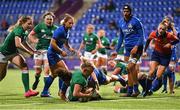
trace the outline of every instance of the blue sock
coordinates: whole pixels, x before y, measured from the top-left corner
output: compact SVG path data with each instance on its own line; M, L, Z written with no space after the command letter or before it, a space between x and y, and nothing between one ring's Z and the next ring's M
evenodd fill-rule
M151 89L152 85L152 83L153 79L151 78L147 78L146 81L146 91L149 91Z
M121 84L122 86L126 86L126 82L124 78L120 75L116 75L118 76L118 80Z
M47 92L48 93L49 88L54 80L55 79L51 76L49 76L46 81L43 91L43 92Z
M134 86L133 84L133 89L135 93L139 92L138 85L139 84L135 84Z
M59 85L59 91L60 91L62 87L64 82L63 81L59 76L59 82L58 87Z
M163 76L163 88L164 86L163 90L167 90L167 73L164 73Z
M68 87L64 82L63 83L60 89L63 93L66 93L66 91Z
M143 90L141 91L145 91L146 89L146 79L141 79L140 78L139 83L141 86Z
M127 94L130 95L133 93L133 86L128 86L127 90Z
M162 79L160 77L159 79L156 77L153 82L152 84L151 91L155 92L155 91L159 90L162 85Z

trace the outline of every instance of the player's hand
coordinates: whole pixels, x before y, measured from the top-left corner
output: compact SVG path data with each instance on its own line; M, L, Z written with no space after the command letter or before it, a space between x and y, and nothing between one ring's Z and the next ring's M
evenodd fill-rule
M77 54L76 50L72 48L69 49L69 50L73 56L74 55Z
M131 55L134 54L136 54L138 49L138 46L134 46L132 50L131 51Z
M77 51L77 55L80 59L82 55L83 54L79 51Z
M110 49L113 50L115 49L115 46L110 46Z
M93 54L94 54L98 51L94 50L90 52L92 53Z
M112 52L110 56L110 59L114 59L117 58L117 54L118 56L117 52Z
M142 57L147 57L148 56L146 52L143 52Z
M166 43L168 44L164 45L164 48L171 48L172 45L170 43Z
M61 56L66 57L67 55L68 54L64 51L63 50L60 54Z
M96 89L99 90L99 82L97 81L95 81L96 85Z
M74 52L76 51L72 48L69 48L69 51L73 53Z

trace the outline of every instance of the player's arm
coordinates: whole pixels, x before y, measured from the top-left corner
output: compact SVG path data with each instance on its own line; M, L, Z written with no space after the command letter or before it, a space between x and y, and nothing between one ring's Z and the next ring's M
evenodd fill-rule
M124 36L122 30L120 28L120 35L118 41L118 42L116 49L117 54L118 53L120 49L123 42Z
M110 44L110 42L108 38L107 37L106 44L105 48L107 49L111 49Z
M23 45L29 50L38 52L26 41L21 43L23 43Z
M172 23L171 21L170 26L172 30L172 34L174 35L177 35L178 33L175 27L173 21Z
M138 42L137 43L133 48L131 51L131 54L136 54L137 50L138 50L138 46L143 45L144 39L144 30L142 25L140 21L137 21L137 24L134 26L136 26L137 32L139 36Z
M95 54L98 50L99 48L103 48L104 47L101 42L99 38L98 38L96 42L96 48L90 52L93 54Z
M141 45L144 41L145 36L144 38L145 35L144 34L144 30L141 22L139 20L136 25L137 32L139 36L139 37L138 41L136 45L137 46Z
M116 75L120 73L121 69L122 68L115 68L115 70L111 73L114 75Z
M78 52L82 52L80 51L85 47L85 43L84 40L83 40L80 45L79 50L78 48Z
M69 44L68 40L66 40L64 45L66 49L67 48L70 52L74 52L74 50Z
M58 46L55 39L53 38L51 38L51 40L50 44L54 50L58 52L60 55L64 53L64 51L58 47Z
M113 51L115 48L116 42L116 38L115 40L114 38L110 44L110 47Z
M99 82L97 78L95 73L93 71L91 74L92 79L95 81L97 90L99 90Z
M154 36L153 34L155 33L153 31L149 36L146 42L145 47L143 52L147 52L146 51L150 43Z
M180 41L179 36L173 35L172 34L170 38L172 39L171 45L175 45L175 44L179 43L179 39Z
M34 43L38 43L38 39L39 40L36 36L36 33L33 29L28 36L28 38L30 41L30 42Z
M32 55L34 54L32 53L36 52L30 49L29 51L28 47L27 49L25 45L23 45L21 38L18 36L16 36L15 39L15 43L16 47L23 50Z
M53 34L53 37L51 38L50 45L56 52L64 57L67 56L67 53L60 48L59 47L57 44L57 41L61 40L61 36L63 36L63 32L61 30L57 29L56 29Z
M75 84L74 87L73 96L76 97L80 98L81 97L91 97L92 96L92 92L88 93L83 93L82 90L82 86L78 84Z

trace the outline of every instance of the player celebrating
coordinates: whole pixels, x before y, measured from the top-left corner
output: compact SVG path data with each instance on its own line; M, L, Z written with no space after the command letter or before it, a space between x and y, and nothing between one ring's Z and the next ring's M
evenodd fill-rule
M136 68L136 64L139 59L141 55L143 50L144 32L143 28L141 23L137 18L133 17L132 12L132 8L128 5L124 5L123 8L123 19L120 21L119 26L120 30L120 34L117 47L116 52L119 52L119 50L123 41L123 39L125 40L124 44L125 48L124 61L127 62L128 62L128 91L126 95L124 96L135 96L139 95L138 85L138 81L137 74L138 74ZM134 94L133 92L134 89Z
M151 56L150 69L147 80L146 92L144 92L143 96L145 97L147 95L151 95L153 92L154 91L158 90L161 86L162 79L162 75L164 72L166 68L169 64L171 57L172 52L171 48L173 44L174 45L179 42L179 40L176 36L171 34L172 33L166 32L167 28L167 27L164 23L160 23L158 27L157 31L152 31L148 38L146 44L144 51L145 52L151 40L154 40L155 45L154 50ZM157 67L157 72L156 77L152 84L153 75L156 69ZM147 55L147 53L144 53L144 55Z
M18 51L18 49L20 49L24 51L30 53L28 54L32 55L35 53L39 53L35 51L27 44L26 43L25 39L28 35L28 30L30 30L32 28L33 22L31 17L29 16L23 16L21 17L20 17L16 24L12 27L10 27L11 32L8 34L5 40L0 48L0 82L5 76L7 71L8 61L12 62L14 64L20 69L21 69L22 73L22 81L24 86L25 92L24 96L27 97L35 96L39 94L38 93L37 91L30 90L29 85L29 73L28 68L26 62L24 58Z
M36 50L40 51L42 53L40 54L34 54L35 66L35 73L36 71L35 77L35 81L32 88L34 91L37 87L39 82L40 75L42 71L42 66L44 70L44 83L45 83L47 78L49 75L49 66L47 58L47 50L49 46L50 42L51 39L54 31L57 27L58 26L53 25L54 20L55 16L52 12L48 12L43 15L43 17L44 21L35 26L35 27L28 36L31 42L36 43Z
M70 82L71 77L71 73L70 73L68 68L64 62L62 58L67 56L67 54L63 49L62 51L63 44L70 52L74 53L76 51L69 45L68 41L69 37L69 31L72 27L74 23L74 18L71 16L67 14L66 14L65 18L64 18L62 23L63 25L59 27L55 30L52 38L51 39L50 46L49 46L47 54L51 72L52 73L48 78L46 82L43 90L41 94L42 97L48 97L50 96L48 92L48 90L53 81L55 77L59 76L64 82L66 86L68 86ZM61 98L64 99L65 97L65 93L66 89L64 90L62 90Z

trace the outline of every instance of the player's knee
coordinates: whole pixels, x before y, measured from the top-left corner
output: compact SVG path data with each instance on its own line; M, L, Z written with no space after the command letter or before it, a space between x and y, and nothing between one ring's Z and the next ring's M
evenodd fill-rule
M28 67L26 63L22 63L22 66L21 64L20 68L23 72L23 70L28 70Z
M6 70L3 70L0 74L0 81L1 81L5 78L6 74Z
M37 74L41 74L42 70L41 68L35 68L36 75Z

